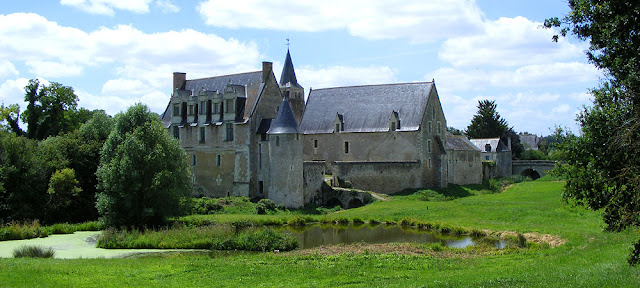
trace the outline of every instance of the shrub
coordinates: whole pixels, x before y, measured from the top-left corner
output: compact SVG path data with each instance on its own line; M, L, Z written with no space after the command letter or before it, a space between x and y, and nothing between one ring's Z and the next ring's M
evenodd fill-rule
M373 226L378 225L381 223L379 220L372 218L373 219L369 219L369 224Z
M17 248L13 251L13 257L18 258L28 257L29 258L53 258L55 254L55 250L50 247L46 248L39 246L28 246L24 245L26 246L21 246Z
M45 227L40 226L38 219L30 222L12 222L5 226L0 226L0 241L30 239L34 238L45 237L49 235L49 233Z
M356 224L364 224L364 220L362 220L362 219L358 217L353 217L355 218L352 218L353 223Z
M214 244L212 249L219 250L234 250L257 251L271 251L276 250L287 251L292 250L298 247L299 243L295 237L287 233L277 232L272 229L264 229L245 233Z

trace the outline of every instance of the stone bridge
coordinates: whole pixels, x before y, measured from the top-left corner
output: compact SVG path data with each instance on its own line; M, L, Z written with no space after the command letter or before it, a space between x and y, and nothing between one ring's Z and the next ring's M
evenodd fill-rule
M371 194L367 192L361 191L354 189L334 187L329 186L325 183L323 183L321 199L321 203L316 203L327 207L331 207L340 206L345 209L356 208L370 203L374 200Z
M535 180L546 175L547 172L555 167L556 161L542 160L512 160L512 175L520 175L529 177Z

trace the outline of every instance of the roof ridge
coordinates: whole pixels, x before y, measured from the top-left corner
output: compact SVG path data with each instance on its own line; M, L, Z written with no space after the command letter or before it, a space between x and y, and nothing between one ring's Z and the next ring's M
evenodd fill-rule
M259 73L263 72L258 70L258 71L245 72L239 73L222 75L209 77L199 78L193 79L189 79L185 81L205 80L219 78L231 76L235 76L247 74Z
M433 84L433 81L422 81L420 82L409 82L395 83L379 84L375 84L359 85L349 86L333 87L314 89L310 91L325 90L335 89L348 88L369 87L382 86L395 86L399 85L416 84Z

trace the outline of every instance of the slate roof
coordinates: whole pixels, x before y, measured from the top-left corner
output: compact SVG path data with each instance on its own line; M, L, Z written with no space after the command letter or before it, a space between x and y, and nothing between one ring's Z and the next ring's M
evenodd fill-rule
M463 151L482 151L472 143L466 136L460 135L447 135L446 138L446 149L448 150Z
M191 96L193 90L193 95L198 95L201 90L208 91L216 91L222 93L228 84L245 86L247 91L247 98L246 100L243 118L246 119L252 110L261 89L262 79L262 71L256 71L254 72L226 75L198 79L186 80L183 89L176 90L174 93L174 97L179 96L186 100ZM171 118L170 107L167 108L162 116L166 128L171 122Z
M393 111L397 111L401 126L397 131L418 131L425 112L430 91L433 87L433 82L421 82L419 83L407 83L361 86L342 87L311 90L309 94L304 115L300 127L305 134L333 133L334 129L333 124L337 113L343 116L344 128L343 132L383 132L389 130L389 121Z
M281 103L281 104L275 119L271 122L271 126L267 132L269 134L300 134L302 133L298 125L293 112L291 108L287 97L285 97Z
M490 144L491 146L491 151L489 152L497 152L510 151L506 145L501 141L500 142L500 138L487 138L483 139L470 139L470 142L479 149L483 152L488 152L484 150L486 144Z
M280 83L279 81L280 86L286 86L289 82L291 86L296 87L303 88L298 84L297 79L295 73L294 67L292 62L289 50L288 50L280 79Z

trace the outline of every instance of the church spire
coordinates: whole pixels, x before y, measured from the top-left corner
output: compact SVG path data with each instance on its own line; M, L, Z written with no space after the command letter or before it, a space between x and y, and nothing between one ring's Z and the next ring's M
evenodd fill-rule
M284 65L280 79L279 85L282 87L287 86L288 83L291 87L297 87L302 88L298 83L296 77L296 76L290 54L289 49L288 49Z

